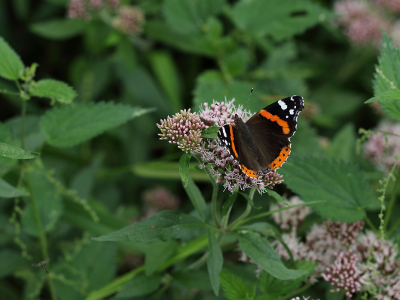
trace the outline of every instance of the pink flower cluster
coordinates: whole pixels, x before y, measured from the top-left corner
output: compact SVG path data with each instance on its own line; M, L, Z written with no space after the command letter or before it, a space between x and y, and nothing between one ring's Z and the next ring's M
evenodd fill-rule
M396 162L396 156L400 156L400 123L388 124L390 123L380 123L376 129L377 131L383 131L371 134L369 140L365 144L364 149L364 153L366 157L379 166L379 168L388 173ZM386 134L386 137L383 132L392 133L395 135L390 134Z
M133 6L120 6L120 0L70 0L70 1L67 7L67 17L75 19L81 19L87 21L91 19L93 13L97 12L104 8L114 16L112 22L113 27L122 33L129 34L141 33L143 30L143 25L145 21L145 17L143 11L139 7Z
M233 158L225 147L219 144L216 139L209 140L201 138L201 130L210 126L215 125L220 126L233 123L234 115L237 114L246 121L252 114L248 111L243 110L241 106L237 108L233 105L234 100L229 102L225 100L225 102L214 102L210 106L206 103L201 106L199 116L195 113L185 110L180 113L175 114L172 118L168 117L166 120L162 120L157 125L161 131L160 138L167 140L171 143L177 144L179 148L186 152L190 151L202 159L203 163L199 167L203 169L207 167L207 172L216 178L217 183L223 182L223 186L231 192L238 188L243 190L247 188L256 187L260 193L264 193L266 188L270 188L283 182L282 176L275 171L262 175L257 178L253 178L249 177L242 172L237 161Z
M378 45L381 38L381 28L385 29L386 32L391 32L393 24L389 23L385 11L381 9L383 5L384 7L393 6L391 2L400 2L397 0L377 0L371 3L370 2L353 0L341 0L335 2L334 9L340 17L336 19L335 23L343 28L346 35L356 44L362 44L371 43ZM398 13L398 11L393 11L393 13Z
M177 144L179 149L187 153L189 152L193 152L201 147L202 138L201 137L201 132L205 127L204 123L199 118L196 113L192 113L189 108L189 110L181 110L181 112L175 114L172 118L168 116L166 120L160 120L161 124L157 124L157 125L161 132L159 135L161 140L168 140L170 143Z
M179 206L180 201L178 197L172 194L169 190L164 187L159 186L152 189L147 190L143 193L142 198L144 203L144 207L143 209L144 215L141 219L147 219L149 218L158 212L165 210L177 210Z
M342 252L341 251L339 255L335 255L336 257L334 264L329 268L326 269L326 273L323 273L322 276L326 281L330 282L332 286L337 287L330 292L345 290L346 296L351 297L355 293L361 290L362 284L366 284L365 283L362 273L356 265L358 261L358 257L351 250L346 253Z

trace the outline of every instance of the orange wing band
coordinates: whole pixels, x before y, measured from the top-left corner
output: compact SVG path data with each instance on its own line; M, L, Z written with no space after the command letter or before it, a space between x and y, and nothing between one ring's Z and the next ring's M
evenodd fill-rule
M232 150L236 158L238 158L238 154L236 150L234 141L233 126L231 125L228 127L230 128L230 132L231 144Z
M275 170L279 168L284 164L288 157L291 151L290 146L285 146L281 151L279 155L269 166L269 167L271 170Z
M265 110L261 110L258 114L274 122L277 122L278 125L282 127L282 130L284 134L288 134L290 133L290 129L288 123L285 121L281 119L276 115L272 115L272 114Z
M242 164L240 166L242 171L248 176L252 178L256 178L260 175L257 175L257 172L254 171L247 168Z

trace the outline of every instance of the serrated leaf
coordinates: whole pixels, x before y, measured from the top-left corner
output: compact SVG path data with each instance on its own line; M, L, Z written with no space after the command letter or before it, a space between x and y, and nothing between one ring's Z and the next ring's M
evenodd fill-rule
M347 161L351 161L354 157L355 153L356 141L356 133L355 126L351 123L346 125L338 132L337 132L332 141L327 152L328 157L342 160Z
M191 153L183 153L179 161L179 171L182 181L184 187L186 188L188 184L189 170L189 164L191 157Z
M285 182L291 190L300 195L301 200L306 202L322 200L326 202L310 205L312 209L325 218L343 222L354 222L362 219L365 215L365 209L369 204L373 197L370 186L364 174L357 166L340 161L320 159L304 156L293 155L279 171L284 177Z
M275 40L280 41L301 33L307 29L321 22L326 20L332 16L329 12L317 4L303 0L294 1L288 0L271 0L267 1L261 0L241 0L234 6L232 16L234 22L240 29L248 31L252 35L263 38L266 34L272 36Z
M253 208L258 210L261 209L261 205L260 207L256 207L254 203L253 199L250 198L247 194L240 192L240 193L247 201Z
M222 207L222 217L226 216L229 210L233 205L235 202L237 198L238 193L237 192L233 192L225 202Z
M56 107L49 111L42 117L40 125L42 133L46 136L46 141L53 146L64 147L71 147L90 139L100 134L105 131L118 126L133 118L152 111L152 109L145 109L118 104L101 102L100 103L78 104L80 105Z
M85 27L85 22L81 20L75 19L70 19L65 18L61 19L50 20L36 23L30 25L30 30L34 33L42 37L54 40L61 40L70 38L75 36L81 33Z
M203 129L201 133L201 137L206 138L216 139L218 138L217 134L219 130L222 127L216 126L210 126L210 127Z
M400 90L396 89L390 89L392 90L388 90L382 93L380 93L366 101L363 103L370 103L377 100L382 101L387 101L391 102L396 101L400 101Z
M206 203L203 196L201 192L197 186L194 182L192 178L188 177L188 186L184 187L187 194L189 198L196 210L199 214L202 220L205 220Z
M298 278L306 274L306 272L301 270L295 270L287 269L285 265L281 261L278 256L268 242L264 239L251 231L243 231L238 234L239 242L241 248L246 255L253 260L258 264L267 272L278 279L285 280Z
M6 79L11 80L17 80L19 77L20 71L24 69L24 65L17 53L16 53L2 37L0 37L0 76Z
M17 197L24 196L28 195L26 193L14 187L7 182L0 178L0 197L7 198L12 198Z
M117 294L115 298L122 298L135 297L147 295L155 291L161 283L162 275L158 274L151 276L147 276L141 272L135 276L123 285L120 290Z
M223 289L225 297L229 300L254 300L254 294L249 288L246 282L242 279L231 272L224 268L220 274L221 285Z
M374 75L375 78L373 84L375 98L383 94L390 90L396 90L400 89L400 55L399 48L394 46L392 40L388 36L384 30L382 32L383 39L382 42L382 46L378 60L379 64L376 68L376 72ZM400 119L400 101L384 101L379 101L383 111L391 117L395 119Z
M208 249L207 266L209 274L210 280L214 292L218 297L219 292L220 280L219 276L223 266L223 257L222 253L216 234L218 235L218 232L212 231L214 230L209 230L208 237Z
M284 205L289 206L289 205L285 198L280 195L276 192L272 190L267 188L266 191L267 194L272 197L279 202L283 203Z
M197 1L175 0L165 0L163 7L163 12L166 18L168 25L176 32L182 34L193 34L200 33L202 26L208 18L216 14L222 10L225 0L207 0Z
M77 96L77 94L72 87L61 81L54 80L50 79L44 79L46 80L41 80L30 86L29 93L33 96L44 98L50 98L62 103L71 103L73 99Z
M0 143L0 156L6 157L14 159L31 159L36 157L36 156L40 154L36 152L27 151L18 147L13 146L5 143Z
M182 213L169 211L163 211L146 220L124 228L120 230L95 238L96 241L119 241L148 242L153 241L159 238L164 241L168 241L172 239L178 239L188 232L192 230L204 227L204 224L196 218Z

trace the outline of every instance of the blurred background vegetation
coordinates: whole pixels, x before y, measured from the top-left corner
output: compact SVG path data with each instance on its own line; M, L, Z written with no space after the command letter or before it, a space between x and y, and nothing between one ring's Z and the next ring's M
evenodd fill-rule
M58 270L56 289L60 299L79 299L108 283L115 277L142 264L145 245L94 243L88 237L101 235L147 217L160 209L178 209L189 212L193 209L180 182L177 161L182 153L175 146L159 140L156 122L183 109L197 111L201 103L236 99L236 104L244 104L252 87L254 91L247 108L254 112L278 99L298 94L305 98L306 108L299 118L298 131L292 140L294 153L358 162L375 179L383 176L370 162L354 152L358 128L373 128L380 120L379 108L362 104L373 95L372 82L379 46L380 34L363 40L352 37L349 25L339 21L334 1L324 0L305 1L279 0L232 1L220 0L187 1L183 0L102 1L60 0L0 0L0 34L20 56L25 64L39 63L36 79L51 78L67 82L79 93L74 103L113 101L156 110L75 147L61 148L45 144L37 120L54 104L45 99L33 98L28 101L26 127L26 149L41 152L40 159L45 171L34 178L46 201L48 217L46 228L53 270ZM0 203L0 262L0 299L50 298L48 292L41 289L46 273L38 268L31 268L29 263L41 260L36 233L29 218L24 218L24 212L30 206L12 199L3 199ZM1 94L0 118L13 140L19 139L21 102L19 97ZM193 170L193 175L206 198L211 194L211 187L200 171ZM0 78L0 89L16 91L14 84ZM18 171L3 174L7 181L17 183ZM382 14L389 20L395 20L395 13L383 7ZM268 196L256 196L256 202L266 208ZM240 213L246 203L239 203L235 209ZM198 299L212 299L211 292ZM390 34L395 35L395 28L387 27ZM287 192L283 186L278 188L279 193ZM315 215L308 224L319 220ZM168 299L175 299L173 290ZM228 197L221 191L221 199Z

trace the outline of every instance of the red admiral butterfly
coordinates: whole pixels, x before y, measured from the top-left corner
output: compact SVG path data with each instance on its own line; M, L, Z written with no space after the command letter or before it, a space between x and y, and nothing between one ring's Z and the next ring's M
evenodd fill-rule
M291 152L291 144L290 139L296 131L297 127L297 119L299 114L304 108L304 99L300 96L291 96L273 103L261 110L250 118L246 123L237 115L235 115L234 125L225 125L219 129L218 136L220 143L226 147L230 153L238 162L242 171L249 177L256 178L262 174L266 174L281 167Z

